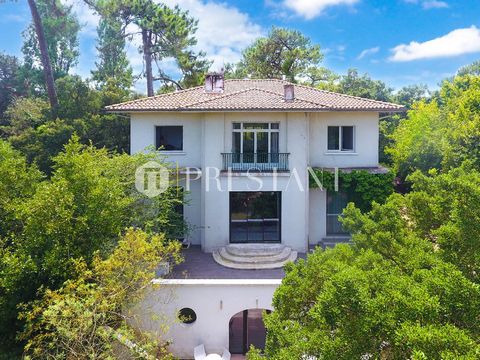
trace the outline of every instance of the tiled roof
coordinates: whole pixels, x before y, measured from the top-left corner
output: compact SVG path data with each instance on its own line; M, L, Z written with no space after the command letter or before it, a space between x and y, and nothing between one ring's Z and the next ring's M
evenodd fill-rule
M135 100L123 103L107 106L106 110L112 112L165 111L276 111L364 111L395 112L404 111L403 107L396 104L357 97L321 90L306 86L294 84L295 100L287 102L284 99L284 85L290 82L279 80L225 80L224 93L206 93L203 86L197 87L175 92Z

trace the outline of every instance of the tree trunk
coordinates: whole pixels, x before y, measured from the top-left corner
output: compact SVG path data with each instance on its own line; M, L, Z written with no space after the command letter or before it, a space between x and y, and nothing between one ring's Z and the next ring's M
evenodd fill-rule
M28 2L31 12L40 50L42 64L46 85L49 100L52 110L58 106L58 101L53 74L46 41L42 23L35 1L36 0L28 0Z
M147 84L147 96L149 97L154 96L153 81L152 65L151 44L149 34L146 29L142 29L142 36L144 56L145 64L145 68Z

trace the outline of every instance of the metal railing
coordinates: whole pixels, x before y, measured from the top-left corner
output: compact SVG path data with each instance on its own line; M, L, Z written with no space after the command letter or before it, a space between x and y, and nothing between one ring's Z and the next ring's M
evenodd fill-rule
M288 159L289 153L222 153L223 163L223 170L242 171L284 171L288 171L289 169Z

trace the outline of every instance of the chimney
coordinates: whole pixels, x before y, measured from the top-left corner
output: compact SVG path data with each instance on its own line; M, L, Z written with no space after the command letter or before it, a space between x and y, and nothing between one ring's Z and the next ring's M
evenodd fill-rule
M292 84L284 84L284 100L287 102L293 102L295 98L294 95L294 85Z
M218 72L207 73L205 80L205 92L208 93L223 93L224 89L224 73L222 72L216 73Z

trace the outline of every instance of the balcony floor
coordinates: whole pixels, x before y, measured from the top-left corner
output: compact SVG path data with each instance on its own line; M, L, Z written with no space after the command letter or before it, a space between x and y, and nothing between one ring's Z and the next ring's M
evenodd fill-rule
M283 269L255 270L240 270L227 268L222 266L215 262L211 253L206 253L202 252L200 246L191 246L190 248L182 251L184 258L184 262L176 266L168 276L168 278L175 279L282 279L285 275ZM304 253L299 253L297 258L305 258L306 254Z

